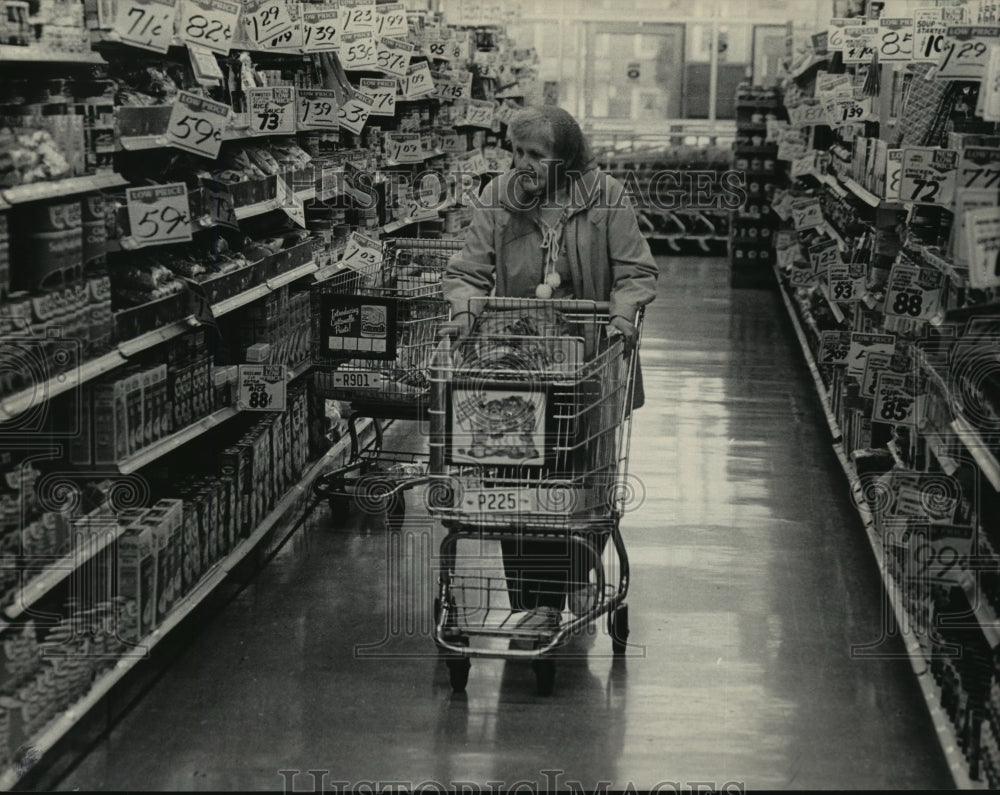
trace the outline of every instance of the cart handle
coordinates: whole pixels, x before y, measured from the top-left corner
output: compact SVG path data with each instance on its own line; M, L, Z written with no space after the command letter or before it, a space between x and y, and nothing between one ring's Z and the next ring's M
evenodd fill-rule
M610 302L574 299L531 299L507 297L470 298L470 304L487 309L501 309L506 308L515 303L522 305L527 301L534 301L556 310L569 312L578 311L586 311L598 314L610 314Z

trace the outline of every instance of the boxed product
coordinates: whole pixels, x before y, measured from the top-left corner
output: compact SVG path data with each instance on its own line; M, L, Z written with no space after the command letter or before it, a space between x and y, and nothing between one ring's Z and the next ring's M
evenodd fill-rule
M118 627L119 637L127 643L136 644L149 635L156 626L156 606L155 602L157 563L152 529L141 520L128 527L117 541L117 595L125 600L125 624Z
M41 667L41 656L34 621L28 621L23 628L16 631L12 630L5 634L0 651L0 694L8 696L14 694L20 686Z
M136 367L129 370L126 378L125 395L127 418L127 455L132 455L146 447L144 427L143 406L143 368Z
M253 530L250 506L252 495L251 475L252 459L252 448L247 445L238 444L227 448L221 452L218 468L221 475L225 477L230 477L234 479L238 502L238 509L237 513L239 520L238 534L244 537L248 536Z
M93 403L92 420L94 446L93 459L96 464L115 463L129 457L129 428L126 398L127 378L119 378L96 383L92 390Z
M193 481L188 487L183 490L181 495L186 503L191 505L197 530L197 556L192 555L191 561L192 565L191 570L195 570L194 564L200 562L199 576L215 562L211 552L211 542L212 502L208 494L203 490L201 481ZM194 527L188 527L188 532L192 531Z
M196 504L191 498L183 499L183 520L180 545L181 588L179 596L185 596L200 579L203 572L203 566L199 533L199 518Z
M156 595L158 623L171 611L180 594L182 581L181 564L181 541L184 525L184 503L179 499L160 499L150 510L144 522L152 526L157 556L157 590Z

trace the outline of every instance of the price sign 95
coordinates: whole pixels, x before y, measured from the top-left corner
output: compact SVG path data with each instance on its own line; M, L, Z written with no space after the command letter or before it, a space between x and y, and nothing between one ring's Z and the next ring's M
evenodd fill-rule
M179 95L172 109L167 131L167 140L170 145L183 150L212 159L217 159L222 141L222 132L228 125L232 110L229 106L183 91Z
M229 0L182 0L179 29L181 39L187 43L203 47L220 54L227 55L232 45L235 31L239 22L240 4Z
M162 53L167 52L173 40L175 19L178 11L177 0L119 0L116 6L113 28L123 43Z
M335 129L339 127L338 114L338 106L336 100L336 94L333 90L315 89L298 89L298 108L297 125L298 129Z
M192 240L192 235L187 187L183 182L152 187L127 188L126 194L131 236L137 247L167 244Z

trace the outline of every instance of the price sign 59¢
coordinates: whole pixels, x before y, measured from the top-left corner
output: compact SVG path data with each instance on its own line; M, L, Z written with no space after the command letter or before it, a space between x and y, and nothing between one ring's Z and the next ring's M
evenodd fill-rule
M218 156L222 141L222 132L228 124L231 114L231 107L182 91L173 106L167 132L168 143L172 146L215 160Z
M189 202L187 188L183 182L150 187L127 188L127 206L132 240L137 248L188 241L192 239Z

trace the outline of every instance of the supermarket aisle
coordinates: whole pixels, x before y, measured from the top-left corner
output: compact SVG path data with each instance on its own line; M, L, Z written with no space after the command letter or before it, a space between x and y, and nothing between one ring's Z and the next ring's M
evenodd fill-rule
M625 519L624 531L633 564L631 656L612 662L604 634L575 644L584 657L559 663L555 696L539 699L526 663L474 662L467 695L453 696L429 637L422 607L399 613L387 597L387 580L424 578L429 550L413 510L404 537L411 541L401 567L384 534L320 515L205 632L120 726L63 783L64 789L280 789L297 769L296 789L313 789L309 771L330 771L324 782L428 782L531 783L552 789L576 780L589 789L606 780L614 787L743 783L747 788L942 788L951 783L917 687L906 660L852 659L851 647L879 639L881 588L807 374L776 294L728 291L723 260L664 260L660 299L651 309L643 354L648 400L634 428L632 469L645 485L645 503Z

